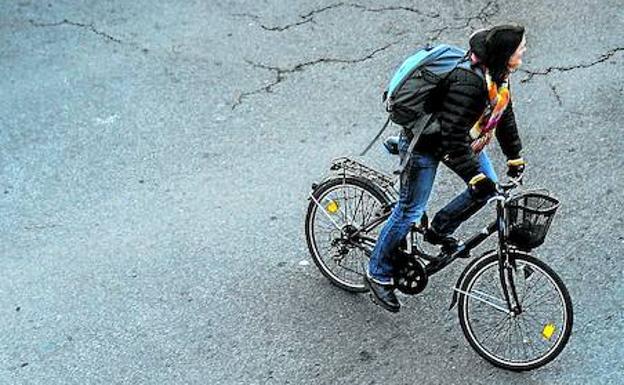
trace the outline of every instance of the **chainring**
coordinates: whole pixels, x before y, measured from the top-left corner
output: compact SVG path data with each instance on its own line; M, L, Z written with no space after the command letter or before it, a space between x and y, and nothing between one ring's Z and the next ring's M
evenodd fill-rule
M406 294L413 295L420 293L425 289L428 283L428 276L424 264L416 256L407 254L403 252L399 252L400 255L396 255L397 259L397 267L395 277L395 285L397 289Z

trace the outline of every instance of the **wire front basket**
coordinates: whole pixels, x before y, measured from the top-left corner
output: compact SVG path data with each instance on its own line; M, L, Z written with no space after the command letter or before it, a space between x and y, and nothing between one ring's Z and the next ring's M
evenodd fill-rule
M533 249L543 244L547 233L553 218L560 204L559 200L550 195L535 191L531 192L527 192L512 198L506 203L508 236L507 242L522 249Z

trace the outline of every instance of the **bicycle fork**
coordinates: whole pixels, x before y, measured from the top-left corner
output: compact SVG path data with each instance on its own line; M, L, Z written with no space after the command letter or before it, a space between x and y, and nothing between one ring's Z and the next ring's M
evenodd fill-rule
M499 273L499 277L503 294L509 313L513 316L520 314L522 310L520 302L518 299L514 277L514 273L516 270L516 265L514 256L508 252L508 247L506 243L507 231L504 206L504 201L499 199L497 206L498 248L497 252L498 256Z
M461 289L465 276L479 262L479 258L467 266L458 279L453 289L453 295L449 309L450 310L457 304L458 294L462 294L493 307L500 311L514 316L522 312L516 289L514 278L514 272L516 269L515 259L513 254L509 253L506 243L506 225L503 198L497 202L497 220L484 229L477 235L466 242L469 249L471 249L495 232L497 233L499 241L496 253L498 257L499 277L503 299L498 298L476 291L470 293L462 291Z

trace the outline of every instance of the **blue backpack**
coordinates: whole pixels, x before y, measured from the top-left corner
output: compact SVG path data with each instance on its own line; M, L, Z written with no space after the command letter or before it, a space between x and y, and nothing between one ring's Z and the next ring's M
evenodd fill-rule
M365 155L386 128L390 121L402 126L411 131L413 135L410 151L412 150L419 135L432 122L436 112L441 105L446 93L446 78L456 67L471 69L471 63L468 59L466 50L452 45L441 44L434 46L427 46L420 49L406 59L398 68L391 79L383 94L383 101L389 114L388 119L382 128L372 141L360 155ZM485 78L481 72L477 71L480 77Z
M458 66L470 67L470 62L467 58L467 51L455 46L442 44L435 46L428 46L419 50L405 60L394 74L385 90L383 99L386 104L386 108L393 122L402 126L406 126L418 120L423 116L436 111L445 95L445 83L447 75Z

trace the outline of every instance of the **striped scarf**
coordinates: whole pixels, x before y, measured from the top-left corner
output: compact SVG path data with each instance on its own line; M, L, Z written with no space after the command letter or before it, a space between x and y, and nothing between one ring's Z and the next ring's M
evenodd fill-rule
M497 125L509 102L511 96L509 91L507 78L499 88L491 77L487 68L485 74L488 91L489 103L486 107L485 111L470 130L470 136L472 140L471 147L475 153L479 153L491 140L494 135Z

